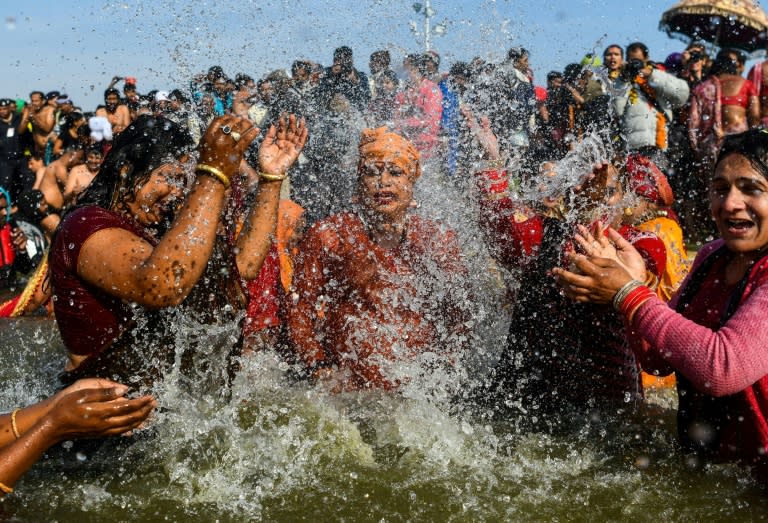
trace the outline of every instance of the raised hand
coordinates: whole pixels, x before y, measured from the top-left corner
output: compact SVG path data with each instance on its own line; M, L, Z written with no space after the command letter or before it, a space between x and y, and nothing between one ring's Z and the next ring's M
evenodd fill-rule
M236 172L239 167L245 151L257 136L260 130L247 119L227 114L212 121L201 140L199 147L200 157L200 163L219 169L229 176Z
M283 175L297 159L306 142L308 133L304 118L297 119L292 113L287 120L281 117L276 124L270 127L259 149L259 165L262 172L272 175Z
M642 257L632 244L611 227L606 228L601 222L597 222L594 226L592 231L581 225L577 226L577 232L574 238L576 242L589 259L602 258L611 259L619 263L635 280L644 281L646 274L646 266Z
M599 223L594 232L590 232L586 227L580 226L574 239L584 254L571 253L570 260L573 271L555 267L553 273L569 298L582 302L609 303L618 290L631 280L644 281L646 272L645 264L640 254L631 244L612 228L607 228L608 238L603 233L603 226Z

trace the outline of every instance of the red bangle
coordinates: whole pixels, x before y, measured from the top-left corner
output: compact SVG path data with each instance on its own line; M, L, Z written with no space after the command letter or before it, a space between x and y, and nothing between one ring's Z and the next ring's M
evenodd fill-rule
M630 319L639 306L649 299L650 299L656 295L652 290L645 286L640 286L630 292L622 302L620 308L621 314L627 318Z

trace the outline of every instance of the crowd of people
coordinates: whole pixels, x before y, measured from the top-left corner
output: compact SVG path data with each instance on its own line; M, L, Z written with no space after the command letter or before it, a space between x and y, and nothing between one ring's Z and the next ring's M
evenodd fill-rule
M350 47L336 48L329 68L302 59L257 81L243 72L231 78L217 65L182 88L139 93L136 79L115 77L104 93L104 104L88 113L63 93L32 91L28 101L0 100L0 198L1 284L14 294L0 309L5 318L51 311L69 355L60 380L69 387L43 403L0 418L0 451L17 457L0 463L0 488L4 493L47 447L66 437L108 435L137 427L155 406L153 398L125 399L126 385L146 392L178 362L174 325L181 313L205 325L234 327L241 334L218 341L190 340L183 349L181 371L221 392L250 352L273 348L298 370L298 375L334 392L379 388L395 392L419 373L458 365L474 345L472 287L461 241L447 225L415 210L418 182L454 188L472 210L491 257L516 281L510 288L511 322L506 346L485 379L464 395L494 417L518 419L533 430L561 431L567 422L630 413L643 399L641 372L678 375L680 439L691 450L748 463L768 478L768 405L764 404L768 359L763 353L768 231L768 101L762 64L743 77L745 57L739 50L722 49L711 60L700 42L656 62L645 44L609 45L601 57L590 55L546 76L546 88L535 85L527 49L512 47L503 62L455 62L443 73L438 53L408 54L402 62L403 78L394 72L388 50L371 54L368 75L356 68ZM578 173L568 171L587 143L599 143L604 157ZM201 367L187 361L203 346L220 358ZM699 251L692 269L687 248L692 245Z

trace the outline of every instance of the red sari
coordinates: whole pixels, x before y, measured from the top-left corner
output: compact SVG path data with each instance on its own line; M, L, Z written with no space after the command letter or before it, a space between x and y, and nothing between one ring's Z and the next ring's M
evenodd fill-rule
M392 375L393 366L428 351L445 355L458 340L465 340L460 300L455 294L466 274L455 235L431 221L414 216L409 217L403 242L395 248L385 249L371 240L361 219L356 214L347 213L334 215L317 223L310 229L301 245L294 276L295 293L289 305L288 326L294 349L309 369L334 366L349 373L348 388L380 387L392 389L402 380Z

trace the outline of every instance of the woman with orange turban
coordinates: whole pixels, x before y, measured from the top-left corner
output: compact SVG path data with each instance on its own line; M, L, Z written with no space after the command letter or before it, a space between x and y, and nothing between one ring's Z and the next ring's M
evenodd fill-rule
M288 330L293 347L313 378L329 379L337 391L375 387L392 389L411 378L411 363L421 355L449 362L467 338L458 296L466 273L455 234L437 223L410 213L414 185L420 174L419 153L411 142L385 128L364 130L360 141L356 200L353 212L336 214L313 224L300 246L294 276L294 295L289 305Z

